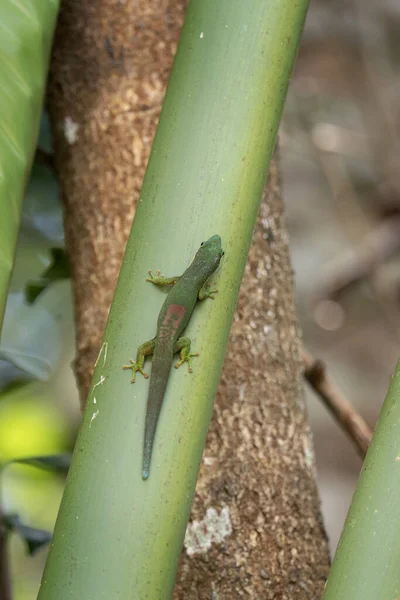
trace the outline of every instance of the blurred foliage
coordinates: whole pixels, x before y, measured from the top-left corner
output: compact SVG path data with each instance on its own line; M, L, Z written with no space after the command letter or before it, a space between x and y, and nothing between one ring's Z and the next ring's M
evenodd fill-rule
M63 249L64 241L62 215L58 185L54 172L48 165L34 164L24 200L22 218L15 264L8 297L0 346L0 391L12 383L33 380L48 381L54 373L62 352L62 334L60 306L70 301L63 288L50 285L55 282L69 277L69 265ZM38 147L44 152L51 153L51 137L47 115L42 116ZM29 306L35 301L34 306Z
M0 410L0 462L3 466L0 475L1 502L6 520L6 525L10 532L8 545L14 567L14 590L16 600L33 599L36 595L43 566L44 554L41 550L50 539L64 486L64 476L69 464L69 455L64 453L71 449L73 442L70 429L44 384L38 383L10 387L1 393ZM36 553L34 558L27 555L32 552Z
M69 454L46 455L38 456L34 456L26 458L19 458L8 461L3 468L12 464L21 464L47 470L53 470L64 473L68 473L72 455L68 453Z
M59 192L59 187L52 164L52 146L50 126L47 113L44 112L41 120L39 137L35 160L32 168L23 203L20 232L18 242L19 247L51 248L50 247L60 248L64 247L64 238L62 210Z
M48 454L57 454L64 448L67 441L67 433L61 416L41 384L32 383L28 385L13 388L2 393L0 405L0 463L4 463L21 458L32 457ZM9 466L3 477L7 478L9 474L18 468L19 472L29 469L29 474L34 473L33 477L43 477L48 475L27 466L17 466Z
M14 532L18 534L25 544L28 554L32 556L40 549L48 544L52 537L52 533L46 530L33 527L25 524L17 513L7 513L3 515L3 523L9 533ZM11 465L16 464L24 465L47 470L51 470L67 474L70 464L71 458L71 454L58 454L56 455L51 455L35 456L28 458L13 459L3 464L2 470Z
M70 267L68 259L63 249L57 248L51 248L51 263L45 270L38 279L31 281L27 284L25 292L27 302L32 305L35 301L52 283L61 279L69 279L71 274L70 271Z
M59 474L67 472L70 457L65 452L71 449L73 434L50 393L48 386L37 382L50 382L58 369L64 349L65 327L71 327L71 298L70 285L59 281L69 276L68 263L63 249L64 241L62 215L57 182L50 162L43 164L43 154L36 154L40 162L34 164L24 200L21 226L0 344L0 464L4 465L0 473L1 504L4 514L4 522L9 532L8 547L14 572L13 590L16 600L31 600L36 596L45 555L42 550L50 539L65 481ZM51 151L50 134L48 120L45 114L42 119L39 148L47 153Z
M0 3L0 80L1 84L0 105L0 172L0 203L2 218L0 222L0 323L2 323L9 282L13 267L15 251L19 228L22 202L37 140L52 42L59 5L58 0L27 0L20 2L6 0Z
M32 169L30 181L27 188L23 204L23 208L20 233L18 241L19 246L40 247L64 247L64 237L62 215L58 184L53 171L46 165L35 163Z
M16 532L21 538L25 542L28 553L32 555L41 548L50 542L52 535L49 531L31 527L23 523L18 514L6 514L3 518L3 522L9 532Z
M42 296L41 301L32 306L27 305L23 293L13 293L8 297L3 330L2 341L0 345L0 372L2 376L3 384L9 384L12 376L22 379L37 379L43 381L49 380L57 365L60 358L62 346L62 336L59 324L46 303L49 298ZM7 368L8 364L13 367L10 372Z

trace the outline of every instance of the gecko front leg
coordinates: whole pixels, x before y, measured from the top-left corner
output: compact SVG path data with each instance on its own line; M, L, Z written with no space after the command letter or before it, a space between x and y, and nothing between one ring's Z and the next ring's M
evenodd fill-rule
M161 275L161 271L157 270L155 276L151 270L148 271L149 277L146 278L146 281L153 283L154 285L161 286L167 286L174 285L180 278L180 276L176 276L168 278Z

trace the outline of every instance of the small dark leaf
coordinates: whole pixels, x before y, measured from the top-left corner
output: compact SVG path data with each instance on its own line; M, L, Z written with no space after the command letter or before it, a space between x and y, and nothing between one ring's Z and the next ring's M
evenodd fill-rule
M5 526L9 531L13 531L19 534L25 542L30 555L32 555L43 546L49 543L52 537L50 532L25 525L17 514L3 515L3 522Z
M26 302L30 305L32 305L38 297L48 286L50 282L46 279L42 277L42 278L34 280L27 284L25 290L25 294Z
M55 470L64 473L68 472L71 461L71 454L65 453L67 454L52 455L38 456L15 459L6 463L4 466L7 466L11 464L22 464L31 466L42 469L49 470Z
M28 304L33 304L39 295L53 282L62 279L68 279L71 275L69 262L66 254L64 250L59 248L52 248L51 253L52 259L50 264L39 279L29 282L26 287L25 293Z

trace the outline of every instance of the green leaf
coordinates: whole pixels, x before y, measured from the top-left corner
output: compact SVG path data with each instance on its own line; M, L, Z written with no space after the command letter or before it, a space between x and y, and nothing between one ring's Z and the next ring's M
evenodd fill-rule
M21 458L11 460L3 465L3 469L8 466L14 464L20 464L27 465L41 469L48 470L55 470L63 473L67 473L69 469L71 461L71 454L66 453L66 454L37 456Z
M22 202L32 162L37 140L48 68L51 45L59 4L58 0L28 0L18 1L4 0L0 5L0 215L0 329L3 319L9 282L12 270L21 212Z
M47 269L51 262L51 254L50 249L35 247L27 247L19 245L17 247L16 257L13 272L10 283L9 293L24 293L27 285L29 281L40 277L43 272Z
M27 285L25 293L28 304L33 304L40 294L47 289L50 284L56 281L70 278L71 274L69 261L65 252L61 249L54 248L51 250L52 262L39 279L32 281Z

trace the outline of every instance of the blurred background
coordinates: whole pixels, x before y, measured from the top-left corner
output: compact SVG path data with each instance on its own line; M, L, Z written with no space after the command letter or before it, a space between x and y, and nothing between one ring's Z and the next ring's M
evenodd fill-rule
M400 236L400 155L398 129L400 105L400 5L394 0L314 0L311 4L302 43L285 108L279 139L283 189L295 277L298 313L305 347L316 357L324 360L334 381L373 428L400 352L400 285L399 262ZM21 233L0 348L0 463L28 456L63 455L72 450L80 419L78 395L71 367L75 352L71 289L63 251L62 215L57 186L47 162L51 146L48 123L43 116L38 157L26 195ZM14 516L9 525L14 531L9 545L15 600L35 599L46 555L47 534L53 527L63 489L66 463L62 457L51 464L22 465L16 462L2 467L1 494L3 511ZM305 386L314 440L323 512L332 552L336 546L362 463L355 449L306 383ZM31 303L25 302L25 289Z

